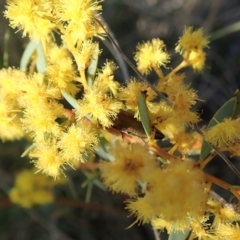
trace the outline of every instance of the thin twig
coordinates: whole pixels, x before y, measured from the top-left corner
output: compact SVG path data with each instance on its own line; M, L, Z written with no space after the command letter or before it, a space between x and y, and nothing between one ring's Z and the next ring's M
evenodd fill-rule
M231 210L235 210L234 207L234 205L227 202L227 201L214 191L212 190L210 190L209 195L209 197L219 202L222 206L227 208Z
M108 33L106 29L100 21L99 19L95 18L95 19L103 29L106 33L108 37L112 43L120 53L125 60L131 68L132 68L142 81L143 81L154 91L163 99L168 103L169 103L169 101L163 93L162 93L152 84L144 77L143 76L130 60L123 52L120 47L116 44L114 40Z
M224 189L231 192L239 201L240 199L240 195L238 190L236 189L230 184L222 180L211 175L207 173L204 173L204 174L206 181L211 182L216 185L219 186Z
M117 48L113 45L113 47L111 47L108 41L104 40L103 42L104 44L109 50L113 55L117 61L121 70L125 81L129 81L130 77L129 76L128 70L125 62L122 56L119 52ZM106 22L103 17L99 16L104 25L107 26L107 31L108 33L117 45L119 46L117 39L116 39L114 34L111 30L109 26Z

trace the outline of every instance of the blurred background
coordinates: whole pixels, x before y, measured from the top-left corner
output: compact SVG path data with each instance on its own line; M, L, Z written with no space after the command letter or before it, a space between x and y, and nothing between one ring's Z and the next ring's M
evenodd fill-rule
M240 2L236 0L215 0L209 1L189 0L106 0L103 3L103 17L117 40L124 53L132 60L137 44L155 38L159 38L166 42L168 52L172 55L171 67L175 67L182 59L174 52L175 44L182 33L185 26L202 27L206 35L210 36L211 42L207 54L206 69L201 73L193 73L192 69L186 69L187 80L197 91L202 100L196 107L201 114L202 119L201 126L206 125L215 113L234 93L240 86ZM94 240L119 240L124 239L129 240L156 239L150 225L139 226L136 224L128 229L135 219L129 216L128 212L124 209L125 196L117 194L112 194L93 185L90 203L85 202L87 189L80 186L87 177L80 171L67 170L67 175L70 180L70 184L55 189L56 200L54 204L25 209L11 203L8 199L7 193L14 183L14 176L23 169L33 167L28 158L19 158L27 145L26 141L0 143L0 240L52 239L57 240L69 239ZM8 26L8 21L0 13L0 67L2 68L7 59L9 66L18 67L21 56L28 39L22 38L21 31L16 34ZM236 185L240 182L221 159L216 158L206 170L215 176ZM114 59L107 47L107 44L101 43L103 51L100 61L100 65L107 59ZM226 192L216 187L215 190L228 201L234 201ZM116 73L116 79L122 82L127 81L119 68ZM0 0L1 13L5 8L5 1ZM232 159L233 163L240 169L239 159ZM156 75L150 75L149 79L154 82ZM127 68L130 76L135 76L131 69ZM166 239L163 232L160 239ZM8 60L4 53L8 52ZM73 188L76 195L71 194Z

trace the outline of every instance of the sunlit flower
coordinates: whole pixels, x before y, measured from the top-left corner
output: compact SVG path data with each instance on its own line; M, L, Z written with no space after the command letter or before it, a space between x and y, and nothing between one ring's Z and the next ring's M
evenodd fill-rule
M200 119L198 114L192 110L192 108L199 99L196 91L192 89L187 85L183 82L182 75L176 75L176 79L175 77L170 78L167 82L165 86L165 90L168 95L170 101L172 105L173 110L173 114L171 117L175 119L175 121L181 124L186 127L188 126L192 126L197 123Z
M69 127L67 132L66 133L62 133L59 140L57 144L58 146L61 150L61 156L70 164L75 163L80 161L84 161L84 159L83 154L90 150L91 151L93 151L96 147L98 141L97 138L96 133L91 124L83 124L73 125Z
M102 1L96 0L84 0L80 1L76 0L62 0L56 2L57 13L62 21L71 21L76 23L79 22L83 22L87 24L90 24L94 16L94 13L99 11L102 10L102 6L98 4Z
M148 149L137 144L133 144L129 146L119 143L110 151L116 160L112 162L101 162L100 167L101 172L103 180L107 187L113 191L118 192L125 193L129 195L135 195L137 192L137 181L143 182L147 179L148 175L152 174L152 172L158 167L153 157L154 156L149 153Z
M94 85L93 87L88 90L85 94L83 99L78 101L79 103L79 107L76 111L76 115L78 120L80 120L88 115L92 118L93 122L95 123L99 122L101 125L105 127L109 127L113 124L112 120L116 118L117 114L120 110L122 107L122 103L119 101L111 97L107 94L102 91L102 86Z
M44 139L46 134L52 134L56 136L60 135L61 129L59 125L56 120L61 114L63 111L63 106L57 102L53 101L49 101L48 103L44 102L38 105L38 107L36 108L29 106L24 110L24 114L21 120L23 127L26 131L30 133L31 137L33 137L35 141L40 141Z
M68 25L66 26L66 30L69 34L74 45L78 40L83 41L92 37L101 35L103 32L102 28L98 26L100 25L93 19L99 15L102 8L99 4L102 1L96 0L80 0L82 1L74 0L62 0L56 2L56 15L63 23L68 21ZM67 41L65 38L64 40L66 43Z
M201 50L206 47L208 47L209 42L208 37L204 36L203 34L203 30L204 29L200 28L196 30L195 31L193 27L185 27L183 34L183 36L179 38L179 40L176 46L176 52L178 52L181 54L183 54L185 52L190 52L194 51Z
M210 216L206 215L199 219L194 219L190 218L190 225L193 232L194 236L198 237L198 239L216 240L216 235L215 237L214 231L211 227L210 229L209 217Z
M80 47L80 49L73 52L75 59L76 63L77 63L79 71L80 70L84 70L89 66L90 62L93 57L94 54L100 54L100 49L99 51L98 43L96 43L91 40L85 40L87 41L83 41Z
M107 60L102 69L102 70L98 72L97 77L95 80L95 84L98 85L102 85L103 89L104 88L106 89L104 90L106 93L110 91L116 97L120 87L120 83L114 80L114 72L117 68L117 67L114 62L110 61Z
M202 147L201 146L201 135L200 135L195 132L191 132L187 133L183 132L179 132L181 133L176 134L172 140L171 139L171 143L175 144L178 148L179 151L183 154L188 154L192 151L194 150L194 145L198 144L198 148Z
M118 98L124 102L128 110L130 110L136 113L138 110L138 98L141 93L143 93L147 96L146 97L147 104L156 97L156 93L150 88L148 86L146 83L137 81L134 77L126 86L121 88L119 93L118 94Z
M52 10L53 12L53 1L46 2L45 0L33 1L35 0L24 0L20 1L16 0L7 0L7 9L4 13L6 17L10 19L10 26L14 28L18 28L19 30L23 30L23 36L29 35L31 39L37 39L46 38L51 31L56 27L55 23L51 20L53 20Z
M229 239L234 240L238 240L240 235L240 228L238 223L235 224L235 225L227 223L222 223L217 226L216 233L215 233L218 238L218 239L223 240Z
M236 141L238 139L240 135L239 120L229 118L225 118L222 122L218 123L214 126L210 128L207 129L205 133L205 140L206 140L215 145L219 147L229 144Z
M29 156L33 161L34 162L37 169L47 175L57 178L61 175L65 164L66 164L64 159L60 156L59 151L57 147L55 139L51 141L47 141L39 143L36 146L30 153Z
M193 69L197 71L199 71L203 70L205 65L206 53L201 50L196 50L198 51L192 51L189 56L188 61L189 65L192 66Z
M46 84L44 80L44 74L38 73L34 73L34 74L27 77L23 79L21 79L21 84L19 84L19 91L21 91L21 94L19 94L18 101L21 107L35 106L36 107L43 102L45 102L52 98L55 99L59 99L61 95L60 90L54 86L50 84Z
M166 51L166 46L162 40L158 39L151 39L153 40L142 44L137 45L137 51L134 58L137 63L137 67L140 72L144 74L147 74L156 67L162 67L160 66L166 67L166 64L170 62L170 57Z
M6 69L1 69L0 72L0 80L1 78L0 84L0 88L4 94L4 96L8 98L8 100L13 99L17 102L17 99L16 99L20 92L20 88L19 88L22 82L23 81L21 80L26 78L26 73L22 71L16 69L10 68Z
M24 72L14 69L9 68L0 70L0 126L1 124L0 133L0 139L3 141L9 141L20 139L24 136L24 132L20 121L21 111L22 110L18 102L18 98L21 93L20 87L22 80L27 76Z
M73 96L79 91L79 86L75 83L72 82L75 81L76 77L76 70L74 66L73 62L67 50L61 47L61 48L55 45L54 45L50 47L49 54L47 58L46 76L50 84L50 86L55 87L60 90L64 90L69 93ZM72 85L76 85L74 89L71 88Z
M169 234L173 232L182 232L186 230L187 229L191 228L193 232L192 235L200 238L201 239L215 240L215 236L211 233L214 232L210 229L209 228L209 224L206 222L210 219L209 218L208 216L204 216L196 219L189 216L188 222L186 221L168 221L162 217L158 217L153 219L151 223L154 229L159 229L163 230L166 229L168 233Z
M11 100L13 99L3 98L4 94L0 89L0 139L3 141L9 141L18 140L22 138L25 134L22 128L22 127L20 119L20 108L16 103L16 101Z

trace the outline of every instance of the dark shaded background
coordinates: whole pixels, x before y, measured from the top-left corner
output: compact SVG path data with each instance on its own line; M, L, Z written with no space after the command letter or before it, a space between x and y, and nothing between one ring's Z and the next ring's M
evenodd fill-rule
M202 114L202 125L206 124L221 105L231 97L239 86L240 68L240 2L236 0L214 0L210 1L192 0L106 0L103 4L103 17L108 24L126 55L131 59L137 43L158 37L165 41L169 53L174 54L174 47L185 26L203 27L206 34L211 35L213 39L208 50L206 68L202 74L193 73L191 69L187 69L187 81L192 82L192 86L198 90L199 96L205 101L200 103L196 106ZM26 141L11 143L0 143L0 239L5 240L51 239L58 240L66 239L97 240L116 240L127 239L132 240L155 239L150 226L139 226L135 225L129 229L125 229L134 221L134 218L129 218L123 203L125 196L106 192L96 187L93 188L91 204L84 204L86 189L79 187L86 177L78 171L68 171L67 173L72 181L79 200L74 200L67 185L56 190L57 199L55 204L48 206L38 207L28 210L13 205L8 201L7 194L13 183L15 174L20 170L26 167L32 167L28 159L21 159L20 156L26 146ZM8 21L0 14L0 66L3 67L3 56L4 48L9 54L9 66L18 67L22 52L28 40L22 38L21 33L14 34L14 30L8 28ZM216 176L233 184L239 184L239 181L221 159L215 159L206 171L210 172ZM107 50L102 53L100 64L107 58L114 58ZM171 66L176 66L181 59L178 55L173 55ZM119 68L116 73L116 78L120 81L125 81ZM231 197L221 189L215 189L229 201ZM223 28L238 23L234 30L228 31ZM4 37L9 32L8 44L4 44ZM1 12L4 8L5 1L0 0ZM239 160L235 159L234 163L240 170ZM149 79L154 82L156 76L150 74ZM221 35L216 34L218 30L223 30ZM129 69L130 75L135 74ZM103 43L101 48L105 49Z

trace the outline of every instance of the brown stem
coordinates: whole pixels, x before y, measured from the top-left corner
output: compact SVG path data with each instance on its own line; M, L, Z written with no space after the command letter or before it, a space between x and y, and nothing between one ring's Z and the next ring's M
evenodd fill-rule
M228 191L230 191L239 201L240 199L240 194L238 190L237 189L233 189L235 188L230 184L209 174L207 173L205 173L205 177L207 181L211 182L223 188Z

